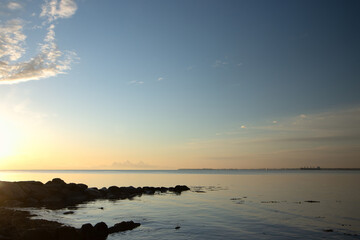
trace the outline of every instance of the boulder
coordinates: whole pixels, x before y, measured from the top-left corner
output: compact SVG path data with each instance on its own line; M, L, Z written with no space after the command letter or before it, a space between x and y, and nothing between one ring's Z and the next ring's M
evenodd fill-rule
M98 198L102 197L102 193L96 188L89 188L84 191L84 192L92 198Z
M80 239L80 235L78 231L73 227L65 226L59 227L61 228L56 229L56 239L59 240L78 240Z
M67 184L62 180L63 179L58 178L56 178L52 179L53 180L47 182L46 185L56 185L63 186Z
M46 240L55 239L54 233L52 231L44 229L31 229L27 231L20 237L20 240Z
M24 191L20 186L19 184L8 182L0 182L0 200L5 200L9 199L10 200L18 200L23 199L27 197L27 195Z
M102 240L105 240L107 237L109 233L108 227L105 222L101 222L97 223L94 227L96 240L97 239Z
M93 224L88 223L83 225L82 226L80 230L80 233L83 240L91 240L96 238L94 238L95 232L95 230L93 226L91 225Z
M123 221L123 222L115 224L114 226L109 228L109 234L110 234L123 231L131 230L141 225L140 223L134 223L133 221L129 221L127 222Z

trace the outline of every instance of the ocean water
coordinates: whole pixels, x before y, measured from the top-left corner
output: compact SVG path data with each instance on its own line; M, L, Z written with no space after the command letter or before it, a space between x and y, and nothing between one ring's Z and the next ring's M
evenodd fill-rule
M241 239L360 239L360 171L347 171L255 170L191 170L186 171L0 171L0 180L7 181L37 180L45 182L57 176L68 182L86 183L89 187L130 186L164 186L169 187L184 183L192 189L179 195L173 194L165 194L145 195L131 199L114 201L102 200L80 205L73 215L64 215L65 210L29 209L41 218L58 221L65 224L77 227L89 222L93 224L103 221L110 226L118 222L131 220L142 223L140 227L130 231L109 235L108 240L123 239L208 239L226 239L230 240Z

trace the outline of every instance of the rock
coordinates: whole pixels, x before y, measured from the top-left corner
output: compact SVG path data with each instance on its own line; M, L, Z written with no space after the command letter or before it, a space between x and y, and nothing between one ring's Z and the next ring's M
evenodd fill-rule
M89 187L85 184L80 183L76 185L78 186L77 187L81 190L83 191L87 189Z
M72 191L66 195L65 204L68 205L73 205L81 203L91 199L84 193L86 192L76 191Z
M80 235L78 231L73 227L65 226L56 229L56 239L59 240L78 240L80 239Z
M14 200L5 200L4 202L4 206L5 205L9 207L19 207L23 206L23 202L22 201Z
M63 213L65 215L74 214L74 211L67 211Z
M36 199L38 201L50 196L51 196L51 194L47 187L46 189L43 184L39 182L32 182L26 183L24 182L21 186L30 198Z
M85 190L85 193L91 197L92 198L98 198L102 197L102 193L96 188L89 188Z
M180 185L171 188L159 187L138 187L136 188L132 186L126 187L122 187L112 186L108 188L103 188L99 189L94 187L90 188L84 184L71 183L67 184L61 178L55 178L45 184L35 181L9 182L4 182L0 181L0 206L4 206L21 207L25 206L30 207L39 207L43 206L49 208L64 208L70 206L74 206L78 204L97 199L120 199L131 198L145 194L154 194L157 192L164 192L171 191L179 194L183 191L189 190L188 186Z
M102 240L103 239L105 240L107 237L109 233L108 227L104 222L100 222L98 223L94 226L94 227L96 239Z
M20 185L15 182L16 183L6 182L0 182L0 201L3 200L18 200L26 198L27 194L24 191L20 186Z
M45 229L31 229L27 231L20 237L20 240L44 240L55 239L54 233L49 230Z
M93 228L92 224L88 223L83 225L82 226L80 230L81 235L82 239L87 240L94 239L95 231L94 226Z
M109 228L109 234L110 234L123 231L131 230L141 225L140 223L135 223L132 221L124 222L123 220L123 222L115 224L114 226Z
M47 182L46 185L54 185L63 186L67 184L62 180L63 179L58 178L56 178L52 179L53 180Z
M177 192L187 191L191 189L190 188L184 185L177 185L176 187L175 185L174 191Z
M63 203L63 198L59 197L60 196L52 195L54 196L50 196L42 200L42 204L43 203L47 205L57 205Z
M175 228L176 230L180 229L180 226L176 226Z
M1 235L0 236L0 240L13 240L11 238Z

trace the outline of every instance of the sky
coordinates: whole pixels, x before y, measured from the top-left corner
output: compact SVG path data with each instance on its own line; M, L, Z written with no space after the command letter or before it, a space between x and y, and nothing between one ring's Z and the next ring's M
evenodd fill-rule
M301 0L185 0L179 1L157 0L43 0L0 0L0 169L167 169L190 168L295 168L307 166L360 168L360 14L360 2L356 0L321 0L315 1Z

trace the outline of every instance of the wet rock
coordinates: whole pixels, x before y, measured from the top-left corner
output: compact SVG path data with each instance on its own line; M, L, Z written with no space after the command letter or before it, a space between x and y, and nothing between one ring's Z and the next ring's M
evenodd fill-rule
M67 211L63 213L65 215L74 214L74 211Z
M187 191L191 189L190 188L184 185L177 185L176 187L175 185L174 191L177 192Z
M129 221L127 222L123 221L123 222L115 224L114 226L109 228L109 234L110 234L123 231L131 230L141 225L140 223L134 223L133 221Z

